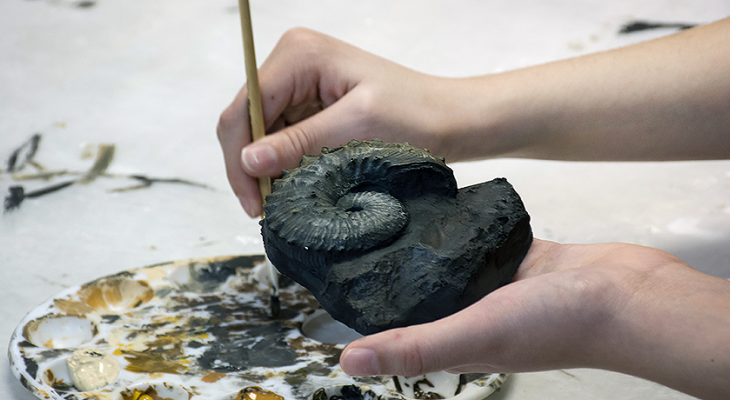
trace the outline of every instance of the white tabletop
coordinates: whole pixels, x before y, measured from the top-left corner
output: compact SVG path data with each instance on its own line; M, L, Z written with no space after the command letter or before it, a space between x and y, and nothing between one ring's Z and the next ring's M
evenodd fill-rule
M13 329L26 313L57 292L114 272L170 260L230 254L262 254L258 222L246 217L228 187L215 131L218 116L245 80L236 0L0 0L0 170L0 191L4 197L10 186L22 185L27 193L68 179L16 181L4 165L12 152L37 132L43 136L35 160L48 170L87 171L95 160L84 155L101 144L115 144L115 157L107 172L120 175L140 174L155 178L176 178L203 184L206 188L177 183L154 183L150 188L121 192L110 191L140 183L134 179L101 177L87 185L75 185L45 196L25 200L17 209L0 215L0 322L0 399L29 400L33 398L10 373L6 350ZM284 31L301 25L319 30L420 71L447 76L464 76L497 72L608 49L672 33L672 28L618 36L619 27L634 19L668 22L704 23L730 16L730 3L724 0L566 0L560 1L388 0L253 1L252 10L259 63L266 57ZM700 270L730 279L730 161L662 163L567 163L525 160L495 160L453 165L460 186L504 176L518 189L530 213L535 237L565 242L584 243L622 241L657 247L677 255ZM686 399L685 395L639 379L605 371L571 370L512 375L496 399ZM19 174L36 173L37 169L29 164Z

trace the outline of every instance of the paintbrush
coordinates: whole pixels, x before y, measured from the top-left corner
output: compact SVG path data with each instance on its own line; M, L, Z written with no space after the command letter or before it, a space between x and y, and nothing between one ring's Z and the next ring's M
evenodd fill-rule
M249 2L248 0L239 0L239 9L241 21L245 68L247 81L248 107L252 141L259 140L265 136L265 129L263 117L263 113L254 44ZM272 317L276 318L279 314L280 310L280 303L278 289L278 274L274 267L267 258L266 262L269 268L271 284L271 311ZM271 193L271 181L269 177L258 177L258 184L263 204L267 195Z

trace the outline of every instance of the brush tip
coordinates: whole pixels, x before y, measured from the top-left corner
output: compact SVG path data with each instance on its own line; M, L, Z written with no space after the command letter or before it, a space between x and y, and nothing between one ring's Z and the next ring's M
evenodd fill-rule
M270 305L271 303L271 314L272 318L278 318L281 308L279 296L275 295L272 295Z

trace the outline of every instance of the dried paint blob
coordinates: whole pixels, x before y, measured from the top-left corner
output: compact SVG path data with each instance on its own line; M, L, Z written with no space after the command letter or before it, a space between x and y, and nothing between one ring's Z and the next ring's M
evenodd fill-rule
M68 371L74 386L80 391L84 392L101 388L114 381L118 375L121 367L113 357L105 353L92 348L83 348L77 350L67 359Z
M256 386L253 386L242 389L236 397L235 400L284 400L283 397L271 391L264 390L260 387Z

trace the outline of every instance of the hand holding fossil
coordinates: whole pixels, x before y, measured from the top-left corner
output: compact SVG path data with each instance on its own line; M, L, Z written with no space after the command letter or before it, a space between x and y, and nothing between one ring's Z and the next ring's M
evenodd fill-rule
M730 382L730 343L727 339L727 328L730 324L730 282L703 274L670 254L646 247L624 244L565 245L535 239L513 282L493 292L464 310L435 322L390 330L355 341L346 348L341 358L341 366L350 375L391 375L414 376L433 371L446 370L457 373L476 372L518 372L585 367L612 370L645 378L702 398L725 398Z

